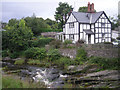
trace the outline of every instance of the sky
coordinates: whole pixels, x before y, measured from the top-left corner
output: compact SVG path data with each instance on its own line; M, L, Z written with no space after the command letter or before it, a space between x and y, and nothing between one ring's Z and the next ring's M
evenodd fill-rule
M106 16L116 17L118 14L118 3L120 0L0 0L0 17L1 15L0 20L2 20L4 22L8 22L11 18L15 18L20 19L24 17L31 16L32 16L34 12L37 17L41 17L45 19L49 18L53 20L55 20L54 17L56 9L59 5L58 6L59 2L67 2L70 6L71 4L74 9L73 11L78 11L79 7L86 6L87 6L88 2L93 3L94 3L95 7L95 10L99 12L100 11L106 11L104 12L108 15Z

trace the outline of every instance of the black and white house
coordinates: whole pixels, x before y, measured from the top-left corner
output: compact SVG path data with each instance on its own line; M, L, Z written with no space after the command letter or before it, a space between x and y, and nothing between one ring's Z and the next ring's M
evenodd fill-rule
M76 12L72 11L68 19L63 28L63 32L57 34L56 37L58 39L62 40L64 43L64 40L69 39L67 40L71 40L74 42L72 43L76 43L79 40L84 40L86 44L92 44L104 42L111 42L112 35L111 26L111 22L104 11L96 12L95 12L94 8L94 4L92 3L93 4L88 3L88 12L84 13L86 12Z

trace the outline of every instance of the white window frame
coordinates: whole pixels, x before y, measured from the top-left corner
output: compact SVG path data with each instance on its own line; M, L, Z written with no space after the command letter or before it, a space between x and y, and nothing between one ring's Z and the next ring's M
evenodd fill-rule
M74 22L70 22L72 23L69 23L69 28L74 28Z

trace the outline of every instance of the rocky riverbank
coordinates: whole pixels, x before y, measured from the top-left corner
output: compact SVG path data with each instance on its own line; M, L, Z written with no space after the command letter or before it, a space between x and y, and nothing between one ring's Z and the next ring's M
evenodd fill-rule
M99 66L95 64L90 64L87 62L82 65L77 65L69 66L67 70L62 70L58 68L55 67L55 66L47 68L33 66L25 65L16 65L12 63L16 60L19 60L19 57L18 59L14 59L10 61L9 58L6 58L2 60L2 65L4 69L7 66L7 68L3 70L5 70L5 72L9 74L12 73L17 73L20 77L22 79L26 77L28 77L30 78L30 82L42 82L49 88L65 87L66 84L70 84L71 86L71 88L118 88L120 85L120 75L119 70L101 70Z

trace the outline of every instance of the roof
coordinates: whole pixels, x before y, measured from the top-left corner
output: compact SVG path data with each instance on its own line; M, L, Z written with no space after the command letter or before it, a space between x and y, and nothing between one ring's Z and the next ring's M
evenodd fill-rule
M75 17L79 23L95 23L96 21L101 15L104 11L100 11L100 12L91 13L77 12L72 12L72 13Z
M84 29L84 32L87 34L95 34L89 29Z

